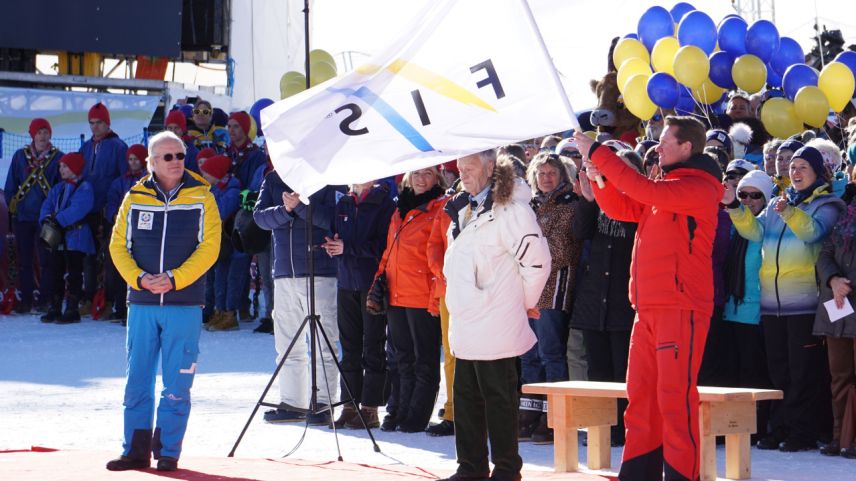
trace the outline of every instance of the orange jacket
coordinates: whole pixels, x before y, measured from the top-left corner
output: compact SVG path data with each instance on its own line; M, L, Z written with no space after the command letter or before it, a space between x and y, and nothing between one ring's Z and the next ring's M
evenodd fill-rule
M395 306L428 309L430 302L431 285L434 275L429 267L427 251L428 241L436 217L442 214L441 210L447 199L446 195L442 196L409 211L403 221L398 209L393 213L388 231L387 246L382 257L377 275L381 274L385 265L390 293L390 305Z
M709 316L713 309L713 291L712 248L717 222L719 205L724 189L720 180L721 172L715 161L704 155L695 155L685 162L667 168L665 177L660 180L647 179L622 161L608 148L595 144L588 156L604 176L607 185L602 189L594 188L597 202L610 218L621 221L638 222L632 257L629 288L631 302L637 311L648 308L670 308L698 311Z
M447 235L448 229L451 223L451 218L446 214L442 210L450 197L441 197L442 203L440 207L441 211L434 219L427 246L427 257L430 270L433 275L428 309L432 314L439 315L439 299L445 296L446 290L446 283L443 274L443 270L445 253L448 247L448 239Z

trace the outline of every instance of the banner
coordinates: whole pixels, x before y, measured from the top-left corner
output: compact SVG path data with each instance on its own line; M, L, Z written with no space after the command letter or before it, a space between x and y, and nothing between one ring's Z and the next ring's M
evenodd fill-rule
M578 127L576 119L525 0L445 0L429 6L415 20L407 35L355 71L262 109L261 117L269 152L279 176L304 199L326 185L359 183L426 167L502 145Z
M140 134L149 124L160 100L160 96L132 95L80 92L56 90L0 87L0 126L8 132L28 135L29 124L32 119L38 117L46 118L51 124L53 137L78 137L81 133L87 137L91 136L87 115L91 106L100 101L106 105L110 112L112 130L122 138Z

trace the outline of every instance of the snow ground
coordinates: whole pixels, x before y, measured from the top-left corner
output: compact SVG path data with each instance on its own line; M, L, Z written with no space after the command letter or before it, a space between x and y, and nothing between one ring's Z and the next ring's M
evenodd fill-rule
M116 324L85 319L81 324L66 325L42 324L35 315L27 316L0 316L0 450L28 448L32 445L64 449L121 451L122 403L125 369L125 329ZM202 332L199 370L193 388L193 409L184 444L184 456L226 456L231 448L275 368L273 336L251 333L255 323L242 323L240 331L217 333ZM338 441L345 461L378 465L399 463L448 472L456 469L453 438L433 438L421 433L409 434L372 431L383 454L374 453L365 431L339 430ZM792 481L856 481L856 460L822 457L818 452L786 453L752 450L754 479ZM304 433L303 425L269 425L262 422L260 411L237 450L236 457L278 458L292 450ZM310 460L334 460L338 456L333 431L325 427L312 427L306 433L302 444L292 457ZM526 471L552 470L552 446L523 443L520 448ZM612 448L612 470L617 471L621 454L621 448ZM719 446L718 453L719 474L724 474L724 446ZM275 383L266 401L276 403L278 390ZM444 403L445 393L441 388L437 407ZM580 447L581 462L585 463L585 448Z

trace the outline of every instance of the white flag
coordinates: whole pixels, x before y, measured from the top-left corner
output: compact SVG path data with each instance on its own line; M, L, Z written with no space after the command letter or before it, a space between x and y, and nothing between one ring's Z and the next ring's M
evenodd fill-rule
M261 112L263 128L272 162L282 179L305 199L325 185L360 183L423 168L495 147L577 127L577 121L525 0L444 0L428 7L415 21L405 37L354 71L272 105Z

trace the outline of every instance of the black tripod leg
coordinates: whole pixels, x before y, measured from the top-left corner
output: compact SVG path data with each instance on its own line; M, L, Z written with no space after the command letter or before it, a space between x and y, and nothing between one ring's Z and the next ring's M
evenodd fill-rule
M301 339L301 335L310 318L308 315L303 321L283 355L260 397L256 403L245 425L228 455L228 457L233 457L236 450L242 439L249 427L260 406L262 406L267 394L272 386L290 353L298 340Z
M351 388L346 379L342 374L342 369L338 359L334 354L334 350L332 346L331 342L319 321L316 327L321 334L328 348L328 351L333 360L349 396L350 400L343 403L344 404L351 403L355 408L357 414L365 430L372 442L374 451L380 453L381 451L370 429L368 428L362 413L356 404ZM325 379L326 377L326 370L325 372ZM332 408L332 401L331 403L331 410Z

